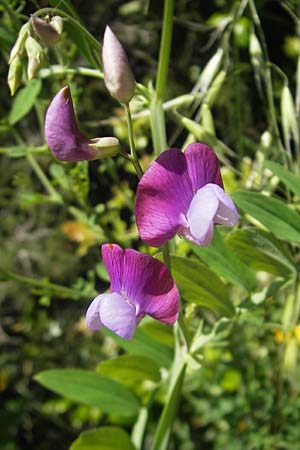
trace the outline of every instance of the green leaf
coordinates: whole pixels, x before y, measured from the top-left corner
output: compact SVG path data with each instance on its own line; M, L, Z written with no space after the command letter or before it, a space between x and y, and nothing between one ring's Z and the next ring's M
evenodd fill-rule
M290 190L298 196L300 196L300 178L292 173L287 169L281 165L275 162L271 161L265 161L264 164L265 167L272 171L272 173L278 177L287 187Z
M100 428L94 429L81 433L79 437L74 441L69 450L136 450L132 443L127 433L122 429L118 427L105 426Z
M172 273L179 289L183 297L189 302L194 303L207 308L223 316L230 317L234 315L235 311L230 299L227 287L216 274L203 264L197 260L180 257L172 256Z
M257 193L251 192L237 192L231 195L231 196L235 203L248 214L255 218L260 222L268 229L279 237L283 239L298 243L300 243L300 215L288 207L283 201Z
M137 415L140 406L138 400L129 389L117 382L101 375L97 373L78 369L54 369L41 372L35 376L36 380L45 387L63 396L82 403L100 408L104 412L112 415L123 416L133 416Z
M155 382L160 381L160 375L158 367L154 361L144 356L136 355L130 355L126 354L115 358L104 361L97 366L97 372L106 377L114 379L119 382L130 387L140 386L143 381L148 380Z
M40 92L42 85L41 79L34 79L29 81L25 87L20 90L15 97L13 103L11 110L8 116L8 120L11 125L13 125L23 118L23 117L27 115L32 108Z
M141 327L143 333L152 338L160 343L169 347L172 349L174 348L174 337L173 328L169 325L163 323L157 320L155 320L147 316L143 321Z
M252 291L256 285L256 278L254 273L242 262L238 256L237 256L225 245L223 237L217 227L215 227L213 241L208 247L200 247L192 244L193 251L217 274L232 283L243 287L248 291Z
M284 278L292 277L291 276L296 273L296 268L294 267L292 258L285 246L267 231L252 228L248 229L237 230L233 232L227 237L226 242L230 249L237 254L244 263L255 270L265 271Z
M144 333L140 326L135 332L134 337L130 340L125 340L121 338L106 328L102 328L104 333L109 336L113 339L123 348L130 354L142 355L142 356L146 355L154 361L160 366L169 368L172 363L173 359L173 351L167 346L160 343Z

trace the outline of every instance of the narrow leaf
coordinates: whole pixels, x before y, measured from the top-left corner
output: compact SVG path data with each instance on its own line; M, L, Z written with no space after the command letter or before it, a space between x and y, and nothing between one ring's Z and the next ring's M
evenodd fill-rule
M203 264L197 260L180 257L172 256L172 273L175 279L177 285L183 297L189 302L194 303L207 308L221 315L228 317L233 316L235 311L230 299L227 287L216 274Z
M231 195L232 198L240 208L263 224L268 229L279 237L283 239L298 243L300 243L300 215L288 207L283 201L263 195L259 193L251 192L237 192Z
M293 264L292 257L284 245L268 232L258 229L252 228L248 229L237 230L231 233L226 240L226 243L232 251L236 253L243 262L249 267L255 270L261 270L285 278L291 277L297 271Z
M277 176L286 186L291 191L298 196L300 196L300 178L292 173L287 169L281 165L275 162L271 161L265 161L264 166L270 170L271 170L273 174Z
M148 380L155 382L159 382L160 378L159 368L155 362L149 358L139 355L130 355L126 354L115 358L103 361L97 368L97 372L104 376L115 380L130 387L140 386L143 381Z
M15 97L13 103L12 108L8 116L9 124L13 125L23 118L23 117L27 115L32 108L42 87L42 83L40 79L34 79L29 81L25 87L20 90Z
M225 244L222 235L216 226L212 243L206 247L200 247L192 244L193 251L217 274L232 283L243 287L247 290L250 291L254 289L256 285L256 281L255 274L242 262L240 258L233 253Z
M130 354L142 355L142 356L146 355L154 361L160 366L169 368L173 360L173 352L168 346L164 345L147 335L142 331L140 326L135 332L134 337L130 340L125 340L121 338L107 329L103 328L104 333L109 336L113 339L123 348Z
M97 373L78 369L55 369L41 372L35 376L35 380L47 388L67 398L93 406L99 407L103 412L114 415L123 416L135 416L139 410L139 402L129 389L117 382L101 375Z
M132 443L127 433L122 429L118 427L105 426L100 428L94 429L81 433L79 437L74 441L69 450L136 450Z

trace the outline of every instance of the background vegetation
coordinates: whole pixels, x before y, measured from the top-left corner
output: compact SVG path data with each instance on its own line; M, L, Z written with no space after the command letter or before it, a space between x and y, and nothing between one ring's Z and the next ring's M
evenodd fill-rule
M194 257L222 279L237 310L235 320L218 322L214 313L193 304L188 306L186 314L194 328L202 321L205 334L213 333L212 338L203 343L201 368L190 366L183 390L182 401L171 439L170 449L241 450L300 449L299 351L300 339L298 284L300 228L274 207L268 220L252 207L264 210L264 198L281 199L295 214L299 212L299 122L300 100L299 70L300 42L300 5L298 1L200 1L177 0L175 4L174 32L167 90L167 115L168 145L180 147L193 140L201 140L211 145L220 156L224 181L228 192L244 191L263 192L266 197L233 197L241 211L240 229L226 235L226 248L220 248L224 233L218 233L211 250L191 248L185 241L177 240L177 255ZM137 81L149 88L156 75L162 16L162 2L105 0L100 2L33 1L1 0L0 5L1 92L0 115L0 218L1 253L0 262L1 351L0 358L0 446L2 450L67 449L81 431L108 423L122 426L130 432L133 420L105 415L99 408L84 405L46 390L33 379L36 374L46 369L74 367L93 370L103 361L123 353L122 344L110 335L89 332L85 327L84 314L92 296L108 287L108 279L100 259L100 244L114 242L148 252L138 237L133 214L134 197L137 180L131 165L120 156L102 161L62 164L53 158L44 142L43 127L45 110L54 94L65 84L70 84L81 128L89 137L111 135L119 137L123 150L128 150L127 134L122 109L108 94L99 75L97 59L84 35L77 34L67 21L61 38L54 48L45 48L45 61L36 78L28 83L25 75L16 96L11 97L6 81L9 53L21 27L35 11L46 6L58 7L78 19L95 38L101 41L105 25L109 23L125 47ZM137 98L133 102L136 143L143 167L147 167L154 157L147 106ZM173 344L172 329L145 320L141 333L163 347L163 356L169 359ZM164 395L163 388L153 404L145 446L150 442ZM227 251L231 251L244 263L239 274L226 274ZM140 395L144 403L152 391L144 387ZM193 101L177 97L188 93L194 94ZM132 353L144 352L141 348L128 349ZM283 227L288 224L296 234ZM217 263L218 254L225 256ZM199 284L204 283L199 271ZM78 68L91 68L90 72ZM182 116L192 120L184 122Z

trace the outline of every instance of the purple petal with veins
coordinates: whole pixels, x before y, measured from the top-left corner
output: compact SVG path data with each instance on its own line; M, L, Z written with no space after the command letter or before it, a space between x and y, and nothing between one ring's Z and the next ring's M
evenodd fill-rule
M236 207L230 198L224 191L218 160L212 149L201 143L195 143L187 146L184 153L177 149L170 149L165 151L156 159L143 176L138 184L135 209L137 226L140 236L144 242L158 248L177 234L181 235L198 245L207 245L212 241L214 224L224 224L230 226L234 225L238 219Z
M69 86L65 86L54 97L47 110L45 120L45 138L48 146L55 157L59 160L69 162L75 161L95 159L99 157L99 150L91 146L96 142L92 139L88 139L79 129L77 124L71 95Z
M168 324L172 324L177 320L179 308L179 294L175 283L167 267L158 260L148 255L130 249L122 250L117 244L107 244L102 246L102 257L111 281L111 293L97 296L87 310L86 319L87 326L94 330L105 326L120 336L125 339L131 339L135 329L140 320L147 314L156 319Z

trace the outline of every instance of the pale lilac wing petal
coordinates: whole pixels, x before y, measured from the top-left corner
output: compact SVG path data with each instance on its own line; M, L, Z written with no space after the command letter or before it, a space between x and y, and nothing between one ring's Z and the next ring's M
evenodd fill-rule
M181 222L181 215L187 212L192 196L192 188L190 180L188 176L185 158L179 149L174 148L165 151L155 160L143 176L140 181L137 189L135 211L137 225L140 236L143 241L151 246L158 247L173 237L174 237Z
M204 186L209 183L214 183L218 185L223 189L223 184L222 180L219 166L219 162L216 155L212 149L206 145L202 143L192 143L187 146L184 152L186 159L187 164L187 168L192 184L194 193Z
M101 321L99 312L100 308L100 305L101 301L106 294L101 294L96 297L92 302L89 307L86 313L86 326L92 330L98 330L104 325Z
M213 235L213 230L214 218L217 212L219 205L218 199L213 189L207 184L196 193L192 201L187 215L188 229L184 230L182 234L189 240L190 240L198 245L205 246L211 242Z
M187 226L181 229L180 233L188 239L198 245L203 246L209 245L213 236L213 228L214 224L223 224L228 226L232 226L237 222L238 218L236 207L231 199L219 185L209 183L202 188L198 190L193 199L187 214Z
M88 145L94 143L84 136L80 131L77 125L72 99L69 87L65 86L54 97L47 110L45 120L45 138L48 146L55 157L59 160L68 162L92 159L97 157L98 151L94 148Z
M231 198L217 185L211 185L211 189L213 189L217 197L219 202L219 206L214 219L214 223L221 224L229 226L232 226L236 224L238 220L238 213L235 205Z
M177 320L179 308L179 294L175 283L169 271L165 265L156 259L145 254L129 249L125 250L123 281L123 290L127 298L136 305L137 313L138 317L148 314L154 318L168 324L172 324Z
M115 244L104 244L101 249L103 262L105 266L111 282L111 292L116 292L120 293L122 288L123 271L124 255L124 250L119 246Z
M104 294L102 300L100 304L100 317L103 324L105 326L118 335L124 339L131 339L134 333L136 326L137 322L136 315L136 311L135 307L124 299L120 294L116 293L112 293L110 294Z

